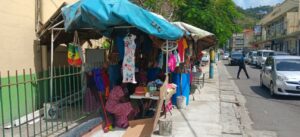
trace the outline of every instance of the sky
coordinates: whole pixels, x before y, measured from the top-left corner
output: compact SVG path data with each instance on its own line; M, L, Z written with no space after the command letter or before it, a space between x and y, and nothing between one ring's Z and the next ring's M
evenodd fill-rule
M272 5L272 6L282 2L285 0L233 0L237 5L245 9L253 7L255 7L267 5Z

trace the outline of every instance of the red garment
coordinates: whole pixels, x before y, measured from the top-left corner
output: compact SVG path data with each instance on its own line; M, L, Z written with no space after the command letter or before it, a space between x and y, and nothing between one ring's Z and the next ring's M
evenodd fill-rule
M180 62L184 62L185 50L187 48L188 48L186 39L184 38L183 38L179 40L178 43L178 51L180 58Z
M119 128L124 128L128 127L128 115L131 114L130 112L134 111L132 106L130 102L125 103L121 103L120 100L124 95L123 89L119 86L117 86L113 88L110 94L106 104L105 106L106 110L114 115L116 119L116 126L121 127Z
M103 70L101 71L99 72L101 72L101 76L103 80L103 82L105 89L105 97L107 98L109 96L109 92L110 86L109 88L110 84L109 81L109 77L107 73Z

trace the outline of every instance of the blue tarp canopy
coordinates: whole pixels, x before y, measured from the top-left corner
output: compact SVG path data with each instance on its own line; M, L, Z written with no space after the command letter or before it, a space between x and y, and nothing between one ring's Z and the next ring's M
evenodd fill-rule
M64 26L67 31L71 31L82 28L92 28L107 32L115 26L131 25L148 34L153 35L162 39L169 40L176 40L182 37L184 33L181 29L173 25L169 22L138 6L132 3L127 0L81 0L71 5L68 5L62 8L62 13L64 20Z

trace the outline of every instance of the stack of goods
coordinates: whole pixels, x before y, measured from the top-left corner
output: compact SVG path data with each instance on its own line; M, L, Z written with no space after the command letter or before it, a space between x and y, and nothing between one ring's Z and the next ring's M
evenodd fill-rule
M155 92L162 86L163 82L161 80L157 79L157 80L149 82L147 85L148 91L152 93Z
M142 86L140 86L135 89L135 93L133 94L140 96L144 96L147 91L147 88Z

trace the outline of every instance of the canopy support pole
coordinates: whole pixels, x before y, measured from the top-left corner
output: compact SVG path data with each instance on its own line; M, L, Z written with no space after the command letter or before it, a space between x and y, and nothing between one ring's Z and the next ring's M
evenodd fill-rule
M168 60L169 50L168 52L169 48L169 42L167 39L166 44L166 73L165 74L167 78L168 76ZM167 94L165 90L164 95L164 105L165 107L166 94Z
M53 93L53 62L54 58L53 60L54 56L54 38L53 27L51 30L51 59L50 74L51 78L50 79L50 97L52 103Z
M168 58L169 50L168 52L169 48L168 50L169 46L169 42L167 39L166 44L166 73L165 74L167 77L168 73Z

